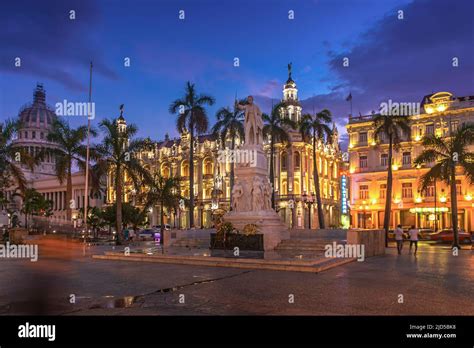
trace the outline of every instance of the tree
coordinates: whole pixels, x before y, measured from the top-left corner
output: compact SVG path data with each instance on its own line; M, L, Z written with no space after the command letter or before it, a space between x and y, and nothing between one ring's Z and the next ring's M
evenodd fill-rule
M283 116L282 111L285 103L279 103L272 108L270 115L263 113L262 118L264 122L263 133L263 137L269 139L270 143L270 181L273 188L274 188L275 179L274 170L275 144L279 143L287 143L289 139L288 129L296 129L296 123L288 118ZM271 200L273 209L275 209L275 194L273 189L272 192Z
M23 202L21 212L25 217L25 228L28 228L28 217L33 215L48 216L52 216L52 205L51 201L45 199L43 195L33 188L28 188L22 193L18 193L14 194L21 197Z
M130 203L124 203L122 207L123 221L123 227L130 225L136 230L138 227L143 225L147 219L147 211L146 206L142 211L139 207L135 207Z
M76 129L72 128L64 120L57 118L52 125L52 130L48 133L47 140L56 143L59 147L49 150L45 150L51 152L55 157L56 162L55 167L56 175L61 185L66 178L66 217L69 222L72 218L72 210L71 203L75 201L72 198L72 168L76 165L81 169L85 171L86 146L82 143L87 139L87 126L80 126ZM97 135L95 130L91 128L90 133L93 137Z
M316 157L316 151L318 143L326 143L330 142L332 134L331 128L327 125L332 121L330 110L325 109L313 115L307 114L303 115L298 127L301 134L304 139L312 139L313 174L313 178L314 182L318 216L319 226L321 229L325 229L325 224L322 206L318 169Z
M194 227L194 140L196 135L205 133L208 129L209 122L204 105L213 105L215 101L213 97L208 95L202 94L198 95L196 91L195 86L188 81L185 88L185 94L183 97L172 102L169 108L169 112L172 114L178 114L177 121L176 123L178 132L183 133L188 131L190 136L189 161L189 189L190 195L189 200L190 204L189 211L190 228Z
M236 139L244 140L244 128L243 124L244 116L244 112L234 106L233 112L228 108L222 108L217 111L216 115L217 121L212 129L212 133L221 140L221 142L226 149L227 139L231 138L230 149L233 152L235 148ZM232 202L232 191L234 183L234 162L231 163L230 180L230 202Z
M98 230L102 227L106 225L106 222L103 217L103 211L97 207L92 207L88 206L87 223L87 225L91 227L96 238L98 235ZM80 208L79 210L81 219L84 219L84 208ZM114 219L112 220L115 220L115 216Z
M152 176L152 180L149 186L149 189L146 194L145 201L145 208L146 210L159 204L160 206L160 222L161 236L163 236L164 230L164 211L165 207L169 212L177 207L181 198L180 191L180 182L179 178L170 177L166 178L160 175L159 171L155 171ZM163 244L163 238L160 238L160 243Z
M97 145L95 149L98 156L95 168L100 173L108 173L114 180L113 184L115 189L117 209L116 210L116 229L118 238L121 238L122 228L122 213L124 181L125 176L132 183L137 191L139 191L141 184L151 181L149 173L142 165L137 155L144 150L151 150L153 146L152 142L148 139L134 138L138 130L136 126L132 124L125 127L120 127L116 119L111 120L105 119L99 124L102 130L104 135L102 143Z
M0 190L4 190L12 185L16 184L21 192L25 192L27 186L27 182L21 167L22 164L26 165L32 171L38 163L38 159L29 155L25 148L15 147L13 143L14 136L21 127L21 123L8 120L0 124Z
M448 137L439 137L435 135L427 135L422 140L422 144L425 149L414 161L415 165L429 164L435 163L426 173L421 176L421 189L424 190L436 180L440 180L450 187L451 209L451 215L454 237L452 247L459 249L458 226L458 214L456 184L456 168L459 167L469 180L470 184L474 184L474 152L470 152L468 147L474 144L474 123L469 123L462 126L455 132Z
M388 140L388 169L387 182L384 219L385 241L385 245L388 246L388 233L390 221L392 196L393 174L392 172L393 150L398 151L399 146L405 135L406 137L410 137L410 121L408 116L404 115L399 116L383 115L374 115L373 122L375 128L374 135L378 142L383 139Z

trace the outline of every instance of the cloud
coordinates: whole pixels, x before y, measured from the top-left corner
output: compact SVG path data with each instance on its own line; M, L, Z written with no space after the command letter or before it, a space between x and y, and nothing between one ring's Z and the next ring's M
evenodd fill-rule
M472 14L474 10L474 3L468 0L456 2L456 6L449 6L443 0L422 0L410 3L400 9L404 11L404 20L398 20L396 9L387 14L357 40L357 44L340 52L329 50L327 54L332 75L323 77L321 81L330 82L330 93L316 96L302 101L305 108L311 108L314 103L316 110L325 107L330 109L339 124L344 124L350 111L349 103L344 100L351 91L353 98L353 114L367 114L372 110L378 110L380 103L389 99L410 102L420 102L424 95L438 91L449 91L457 95L466 95L473 94L474 78L474 31L472 27ZM459 58L459 67L452 67L453 56ZM343 67L343 57L349 57L349 67Z
M83 91L87 90L87 79L79 79L76 73L79 68L87 71L90 61L94 61L94 71L110 79L118 79L117 74L104 63L101 54L100 46L94 37L94 29L100 21L100 12L94 0L72 0L67 2L48 0L42 1L16 0L2 3L2 9L0 13L0 21L6 30L0 31L0 42L2 42L2 49L0 53L1 70L14 74L25 74L48 79L55 81L72 90ZM21 58L22 65L19 69L13 65L16 57ZM76 20L70 20L70 10L75 10Z

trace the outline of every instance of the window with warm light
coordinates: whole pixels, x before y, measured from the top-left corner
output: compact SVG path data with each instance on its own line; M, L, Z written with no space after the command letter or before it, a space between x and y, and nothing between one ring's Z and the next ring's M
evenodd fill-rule
M403 152L402 157L402 164L405 165L411 165L411 152L410 152L406 151L408 152Z
M434 135L434 124L427 124L425 127L425 135Z
M369 198L369 194L368 185L360 185L359 188L359 199L367 199Z
M412 190L412 183L402 183L402 198L411 198L413 197Z
M450 121L450 131L453 133L457 131L459 127L459 121L457 120L454 120Z
M461 180L456 180L456 193L458 196L458 197L462 195L462 187Z
M359 144L367 144L367 138L368 140L367 133L368 132L360 132L359 135Z
M379 193L379 198L381 199L385 199L386 197L386 193L387 185L385 184L380 184Z
M367 168L368 166L367 156L366 155L363 155L359 156L359 167L362 168Z

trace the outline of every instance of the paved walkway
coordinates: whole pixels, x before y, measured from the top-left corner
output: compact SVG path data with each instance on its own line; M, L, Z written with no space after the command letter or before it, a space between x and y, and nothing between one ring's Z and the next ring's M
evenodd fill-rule
M41 258L37 263L16 260L0 261L0 314L31 314L35 313L93 315L192 315L225 314L334 315L474 315L474 272L473 251L463 249L459 256L452 256L449 250L441 250L422 246L417 257L405 253L400 256L396 255L396 250L389 248L387 255L367 259L363 262L354 262L318 274L194 266L114 261L94 261L90 256L110 249L110 247L75 248L59 255ZM76 304L69 303L71 293L75 295ZM400 295L404 296L403 303L399 303ZM294 303L288 300L294 297Z

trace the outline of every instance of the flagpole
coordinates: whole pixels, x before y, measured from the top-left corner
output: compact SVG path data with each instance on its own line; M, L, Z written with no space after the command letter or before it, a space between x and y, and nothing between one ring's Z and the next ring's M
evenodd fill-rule
M352 98L352 94L350 91L350 103L351 117L353 117L353 111Z
M85 233L84 240L84 244L86 241L86 236L88 233L88 224L87 220L88 212L89 185L89 171L90 149L90 141L91 115L90 113L92 108L91 107L92 80L92 71L93 65L91 60L90 65L90 79L89 90L88 119L87 138L86 157L85 180L84 208Z

